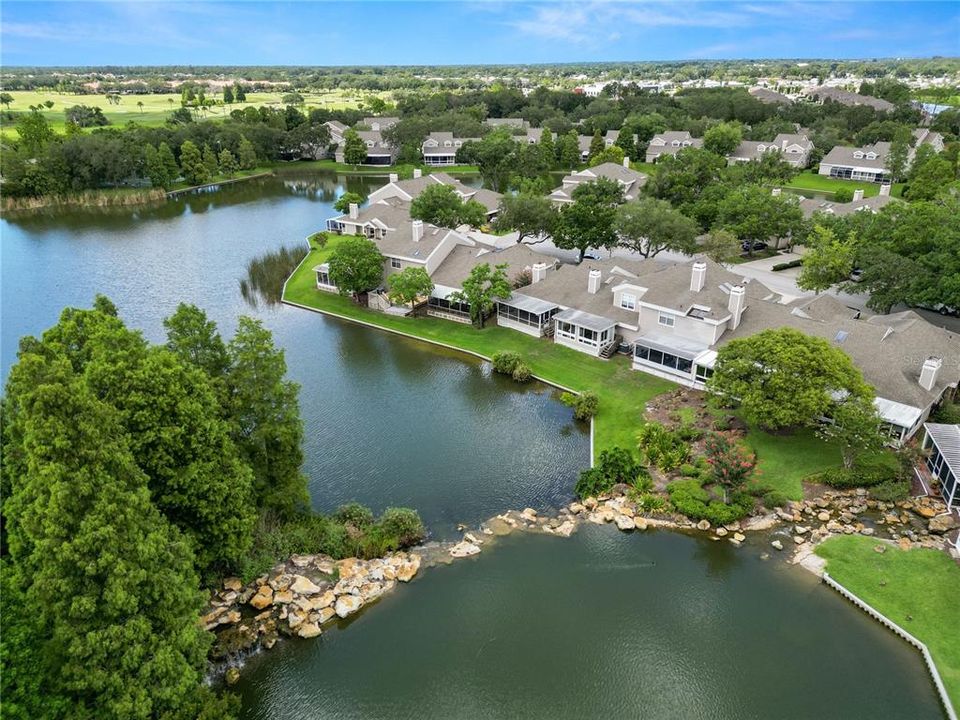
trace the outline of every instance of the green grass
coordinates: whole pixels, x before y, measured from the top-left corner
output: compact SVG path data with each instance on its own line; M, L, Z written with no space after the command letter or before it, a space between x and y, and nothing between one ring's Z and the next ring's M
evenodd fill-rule
M960 708L960 644L957 633L960 626L960 567L944 552L931 549L912 549L907 551L888 546L883 554L873 551L877 541L864 537L842 536L829 539L817 548L816 553L827 560L827 572L838 582L926 644L931 652L954 706Z
M636 446L635 432L642 423L646 403L657 395L678 387L672 383L631 369L629 359L619 356L610 361L602 361L544 339L538 339L510 329L489 325L481 331L471 326L435 318L410 318L390 316L360 307L348 298L316 290L312 268L326 259L341 238L332 234L323 250L314 249L288 282L284 299L316 309L367 322L383 328L407 333L423 339L445 343L489 358L497 351L512 351L521 354L534 374L550 382L579 391L593 390L601 401L595 421L595 453L616 446L632 448Z
M826 193L832 193L841 188L846 188L852 190L863 189L865 197L872 197L879 193L880 185L876 183L836 179L817 174L812 170L804 170L784 186L789 187ZM902 192L904 186L900 183L893 183L891 190L891 195L899 197Z
M389 166L355 166L337 162L331 159L312 160L289 162L279 162L273 163L272 168L289 168L301 170L330 171L353 175L376 175L385 176L395 172L403 179L412 177L414 169L421 169L425 175L434 172L442 172L453 175L460 174L479 174L479 168L474 165L459 165L440 167L435 167L417 164L401 164Z

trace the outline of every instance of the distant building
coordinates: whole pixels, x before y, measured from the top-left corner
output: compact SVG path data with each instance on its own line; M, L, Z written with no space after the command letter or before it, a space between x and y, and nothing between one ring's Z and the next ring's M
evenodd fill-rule
M862 95L834 87L819 86L807 90L807 95L821 103L827 100L849 106L868 106L880 112L890 112L896 108L893 104L886 100L870 96Z
M703 144L702 138L694 138L688 131L668 131L655 135L648 144L645 159L647 163L656 163L663 155L675 155L681 150L688 147L702 148Z

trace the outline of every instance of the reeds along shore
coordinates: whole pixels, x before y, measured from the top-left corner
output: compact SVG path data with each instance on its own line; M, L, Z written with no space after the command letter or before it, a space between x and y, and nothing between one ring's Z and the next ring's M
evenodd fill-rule
M116 190L91 190L65 195L48 195L37 197L2 198L0 206L4 212L27 211L54 208L105 207L121 207L163 202L166 198L166 194L162 189L154 188Z

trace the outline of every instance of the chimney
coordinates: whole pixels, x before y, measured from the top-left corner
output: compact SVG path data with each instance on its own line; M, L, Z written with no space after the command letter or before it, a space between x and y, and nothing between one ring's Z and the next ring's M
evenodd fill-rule
M728 303L728 309L732 316L729 325L731 329L735 329L739 326L744 308L745 300L745 288L741 285L731 287Z
M423 236L423 220L412 220L412 238L414 242L419 242Z
M626 156L623 159L623 167L629 169L630 167L630 158Z
M358 212L359 208L357 203L349 203L349 217L352 219L358 219Z
M863 200L864 194L864 189L859 188L854 191L853 196L853 200L854 202Z
M590 269L588 277L588 292L592 294L596 294L600 288L602 272L598 269Z
M935 357L928 357L923 363L919 379L919 384L925 391L932 391L936 383L938 373L942 365L942 359Z
M692 268L690 288L691 292L700 292L703 288L705 284L706 267L706 263L700 261L693 263Z
M389 176L389 182L394 183L398 182L399 178L398 174L396 173L390 173Z
M547 272L547 264L543 262L532 264L531 272L532 283L536 283L545 279Z
M880 185L879 192L879 196L890 196L891 185L888 183L884 183Z
M415 168L413 171L413 178L421 178L422 176L422 170L419 168Z
M773 188L772 191L772 196L776 197L781 196L782 192L782 188Z

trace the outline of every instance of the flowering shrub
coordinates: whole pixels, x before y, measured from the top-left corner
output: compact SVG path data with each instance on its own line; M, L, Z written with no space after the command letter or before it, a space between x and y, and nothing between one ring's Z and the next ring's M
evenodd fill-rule
M712 480L723 488L725 502L727 502L727 492L741 490L755 469L757 462L756 454L750 452L733 440L729 434L723 433L711 433L705 441L706 460L711 470Z

